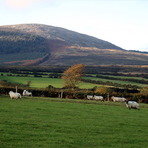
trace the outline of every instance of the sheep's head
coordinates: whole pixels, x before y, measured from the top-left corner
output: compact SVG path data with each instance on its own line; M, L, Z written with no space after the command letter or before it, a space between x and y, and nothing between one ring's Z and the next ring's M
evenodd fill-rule
M12 94L14 92L10 91L9 94Z
M125 99L125 103L128 104L128 100Z
M126 99L124 99L124 102L129 101Z

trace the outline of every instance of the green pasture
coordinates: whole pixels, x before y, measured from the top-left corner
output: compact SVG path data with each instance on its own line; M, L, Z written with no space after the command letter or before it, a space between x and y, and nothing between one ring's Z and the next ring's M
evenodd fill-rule
M146 87L148 85L146 84L142 84L134 82L128 81L114 80L107 79L103 78L91 77L84 77L84 79L88 79L97 81L110 82L124 85L124 84L128 85L129 84L138 86L142 87ZM127 78L127 77L126 76L126 78Z
M48 78L46 74L46 76L43 75L42 77L35 77L32 75L28 75L28 77L17 76L16 74L12 74L12 76L8 76L7 74L9 73L3 73L3 77L1 74L0 76L0 80L7 80L8 82L24 84L27 84L28 81L31 81L30 87L35 88L45 88L49 86L50 85L51 85L57 88L62 88L64 85L64 83L62 79L58 78ZM124 85L124 84L128 85L129 84L138 86L142 87L146 87L148 85L146 84L142 84L134 82L118 80L112 80L103 78L91 77L83 77L83 79L88 79L98 81L106 82L110 82ZM80 89L81 88L89 89L94 87L95 86L101 86L98 84L87 83L81 82L79 85ZM128 77L123 77L122 75L122 78L128 78ZM129 77L129 79L130 78L132 77ZM119 75L118 77L120 77Z
M28 81L31 81L30 87L35 88L45 88L49 86L50 85L51 85L57 88L62 88L64 85L64 83L62 79L56 78L39 77L32 77L34 76L26 77L10 76L3 75L5 76L0 76L0 79L3 80L7 80L8 82L17 83L23 84L27 84ZM79 85L80 88L87 88L85 89L93 88L95 86L100 86L100 85L88 83L81 82Z
M12 100L7 96L0 96L0 118L1 116L0 125L0 148L147 148L148 146L147 134L148 128L147 124L148 122L148 117L147 119L148 111L147 104L141 104L141 110L129 110L126 108L124 103L102 102L91 101L81 100L75 100L52 98L38 98L34 97L30 98L25 97L20 100Z

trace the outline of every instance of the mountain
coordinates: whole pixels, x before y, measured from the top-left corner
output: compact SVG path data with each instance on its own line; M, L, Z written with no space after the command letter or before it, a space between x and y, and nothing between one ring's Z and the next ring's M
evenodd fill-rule
M109 42L87 35L68 30L63 28L45 25L39 24L22 24L18 25L0 26L0 65L71 65L75 64L82 63L86 65L114 65L118 64L123 65L148 65L148 54L146 53L125 50Z

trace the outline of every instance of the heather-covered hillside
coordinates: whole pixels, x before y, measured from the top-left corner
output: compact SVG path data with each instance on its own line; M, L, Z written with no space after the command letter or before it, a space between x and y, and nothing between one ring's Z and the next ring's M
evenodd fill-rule
M103 40L101 40L91 36L79 33L62 28L57 27L38 24L22 24L20 25L0 26L0 65L59 65L70 65L82 63L86 65L108 65L112 64L112 65L116 64L125 65L148 65L148 54L144 53L127 51L113 44Z

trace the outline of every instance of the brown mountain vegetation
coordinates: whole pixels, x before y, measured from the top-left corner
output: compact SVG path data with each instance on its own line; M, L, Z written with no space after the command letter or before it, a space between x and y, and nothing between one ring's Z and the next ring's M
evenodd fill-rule
M22 24L20 25L0 26L0 65L38 65L42 66L49 65L65 65L84 64L88 66L105 65L148 65L148 54L140 52L130 51L125 50L113 44L106 41L101 40L91 36L79 33L62 28L57 27L38 24Z

